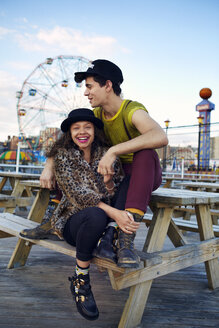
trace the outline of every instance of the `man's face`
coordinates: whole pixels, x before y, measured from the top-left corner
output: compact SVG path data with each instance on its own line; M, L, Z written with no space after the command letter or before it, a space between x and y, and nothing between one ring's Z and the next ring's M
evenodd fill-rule
M103 106L106 101L106 97L107 95L106 90L106 86L101 87L96 81L94 81L93 77L87 77L85 81L86 87L84 94L86 96L87 96L90 103L93 108L96 107Z

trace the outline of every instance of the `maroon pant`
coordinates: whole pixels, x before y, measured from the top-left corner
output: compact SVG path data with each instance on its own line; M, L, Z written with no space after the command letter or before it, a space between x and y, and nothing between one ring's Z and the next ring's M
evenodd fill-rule
M149 203L152 191L156 190L161 184L162 180L162 171L160 166L160 162L157 154L155 150L150 149L146 149L134 153L133 162L129 164L123 164L123 168L126 175L130 176L130 180L126 199L125 208L135 208L146 212L147 207Z

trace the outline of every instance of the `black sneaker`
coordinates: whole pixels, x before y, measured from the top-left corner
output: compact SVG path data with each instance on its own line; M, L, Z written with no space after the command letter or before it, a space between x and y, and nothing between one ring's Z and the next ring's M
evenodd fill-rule
M93 294L91 290L89 275L89 274L85 275L81 274L77 276L76 274L73 276L68 278L71 283L70 288L71 292L74 297L78 311L82 316L88 320L95 320L99 317L99 313ZM75 291L77 287L78 291Z

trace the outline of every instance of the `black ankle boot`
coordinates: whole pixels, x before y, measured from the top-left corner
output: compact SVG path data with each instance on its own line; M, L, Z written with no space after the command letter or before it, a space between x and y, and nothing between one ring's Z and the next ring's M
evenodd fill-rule
M138 268L140 263L140 259L136 252L135 248L134 247L134 239L136 235L135 233L130 234L124 233L120 228L118 238L117 264L119 267L130 268ZM133 216L135 221L137 222L141 222L143 217L138 214L135 214L131 213Z
M81 274L77 276L76 274L72 277L68 277L69 281L71 281L70 289L75 300L78 311L82 316L88 320L95 320L99 317L99 313L93 294L91 290L89 275L89 274L85 275ZM78 291L75 291L77 287Z
M137 254L134 247L134 239L136 234L134 233L130 234L124 233L121 229L119 232L118 244L117 259L118 257L117 264L119 267L130 268L138 268L140 263L140 259Z
M117 261L116 248L116 241L118 237L117 229L115 227L111 226L107 227L96 248L95 248L93 252L93 256L95 256L99 258L108 260L114 263L118 262Z
M49 238L55 240L59 240L59 237L55 235L51 225L51 220L52 215L58 204L50 200L45 214L43 218L42 223L40 224L36 227L32 229L25 229L20 232L20 236L31 239L47 239Z

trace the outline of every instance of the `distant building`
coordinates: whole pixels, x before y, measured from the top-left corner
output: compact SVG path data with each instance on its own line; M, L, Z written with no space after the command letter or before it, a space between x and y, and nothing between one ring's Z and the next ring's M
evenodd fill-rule
M213 160L219 160L219 136L215 137L210 138L210 158Z
M49 146L50 146L57 140L60 133L60 129L58 128L46 128L45 130L41 131L40 132L40 139L41 143L43 146L43 150L44 150Z
M13 136L10 141L10 150L16 150L17 148L18 141L18 137L17 136Z

